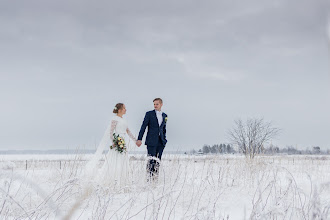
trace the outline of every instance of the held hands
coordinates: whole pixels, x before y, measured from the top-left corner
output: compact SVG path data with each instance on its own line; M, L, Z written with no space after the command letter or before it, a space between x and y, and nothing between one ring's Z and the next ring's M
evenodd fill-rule
M142 144L142 141L141 140L137 140L136 143L136 144L139 148Z

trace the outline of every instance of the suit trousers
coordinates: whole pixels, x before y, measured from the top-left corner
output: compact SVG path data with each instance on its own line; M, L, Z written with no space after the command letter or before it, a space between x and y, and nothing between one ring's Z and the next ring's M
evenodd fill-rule
M151 157L158 158L156 159L152 159L154 158L149 159L149 161L147 165L147 169L149 172L150 176L158 175L158 172L160 164L159 162L160 162L164 148L164 146L162 142L160 137L159 137L157 146L147 146L148 156Z

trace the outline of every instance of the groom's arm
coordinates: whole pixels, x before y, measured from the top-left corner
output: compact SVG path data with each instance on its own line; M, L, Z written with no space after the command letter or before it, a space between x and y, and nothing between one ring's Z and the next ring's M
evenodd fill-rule
M142 140L145 130L149 123L150 118L148 112L147 112L143 121L138 137L138 140Z

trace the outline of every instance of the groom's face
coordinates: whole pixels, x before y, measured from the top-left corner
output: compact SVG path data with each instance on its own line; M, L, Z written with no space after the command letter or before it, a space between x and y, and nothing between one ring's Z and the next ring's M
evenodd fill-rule
M160 111L163 105L159 100L155 100L157 101L154 101L154 106L155 110Z

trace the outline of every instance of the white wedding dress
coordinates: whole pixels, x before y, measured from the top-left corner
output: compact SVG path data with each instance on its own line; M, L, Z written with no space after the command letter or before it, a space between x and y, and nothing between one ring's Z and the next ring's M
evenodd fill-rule
M129 171L129 161L128 152L119 153L116 149L110 149L105 157L105 161L99 173L98 179L106 186L113 186L124 187L130 184ZM130 151L132 147L129 145L132 145L128 138L131 138L135 144L136 138L133 136L128 127L127 121L119 116L115 116L111 122L110 137L111 145L113 141L113 133L120 136L120 137L124 138L127 147L127 151Z
M86 178L93 180L95 176L95 181L102 186L107 187L124 188L130 184L129 163L128 151L132 149L133 144L135 147L136 139L129 129L127 121L125 119L118 116L115 116L112 120L105 133L102 139L96 152L93 157L86 165ZM110 149L110 147L113 143L113 133L120 136L120 137L124 138L127 148L127 152L120 153L114 149ZM104 163L101 169L97 172L97 165L99 161L103 158L102 152L107 146L109 150L104 159ZM132 139L133 143L129 140Z

